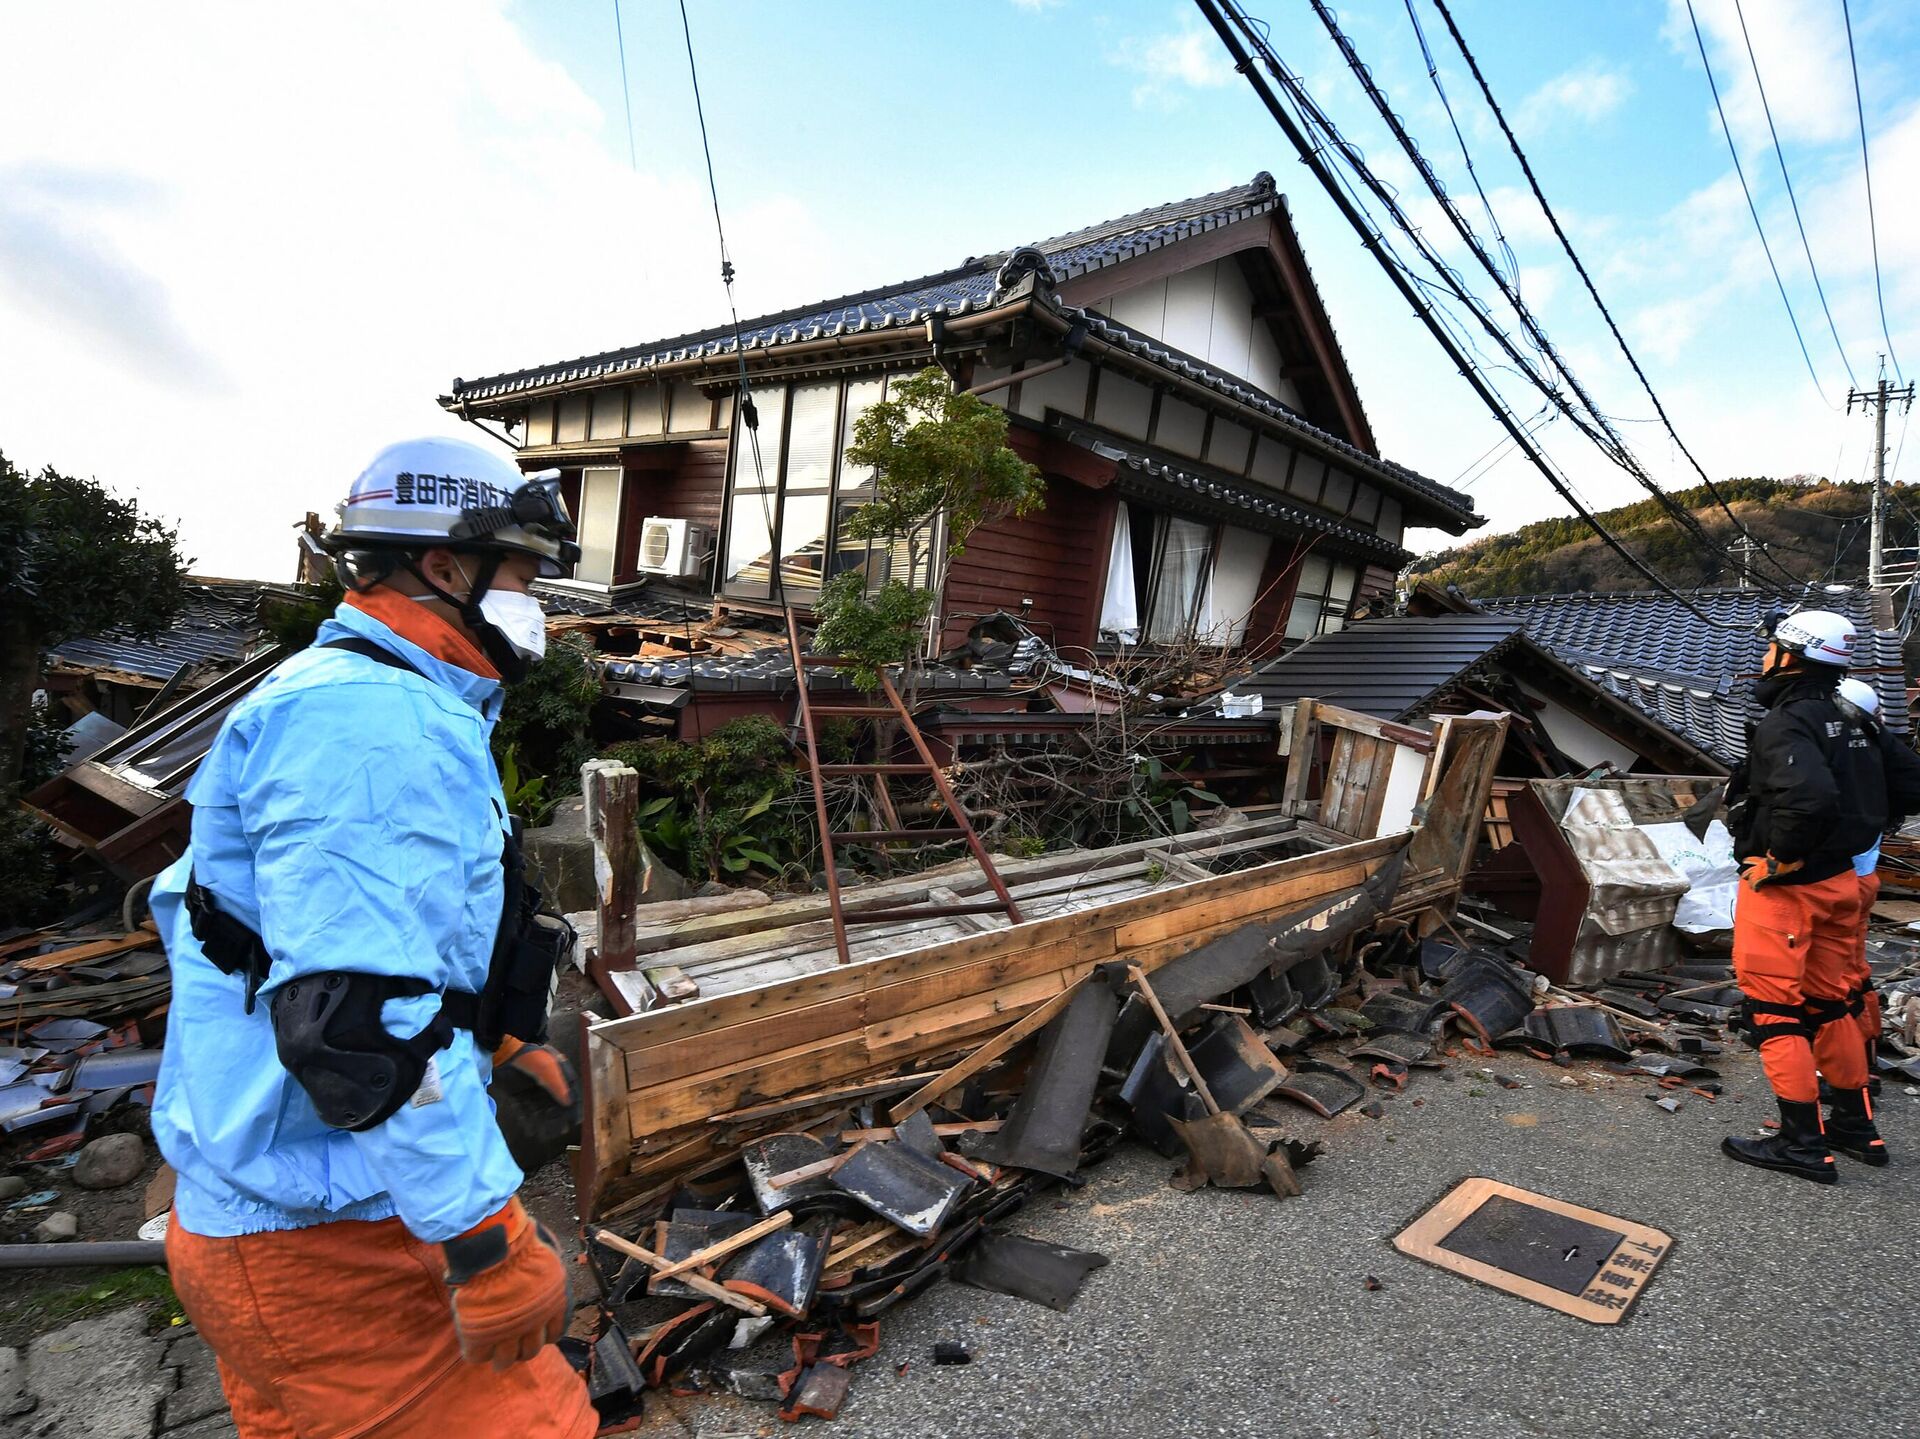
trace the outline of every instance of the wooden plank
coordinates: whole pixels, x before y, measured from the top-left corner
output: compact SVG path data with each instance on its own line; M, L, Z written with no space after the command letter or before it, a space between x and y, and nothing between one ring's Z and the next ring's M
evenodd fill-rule
M628 1050L643 1049L672 1037L711 1033L725 1026L862 991L867 988L942 969L962 968L984 959L1060 940L1088 927L1084 915L1066 915L973 936L747 992L705 998L694 1003L604 1022L596 1030ZM1379 860L1407 843L1402 834L1285 859L1209 880L1164 888L1107 907L1100 921L1117 927L1160 919L1153 933L1120 934L1122 947L1154 942L1189 920L1166 918L1197 906L1230 918L1315 892L1316 884L1338 889L1354 864ZM1196 918L1193 922L1212 925L1220 918Z
M1066 1007L1080 986L1076 983L1042 1004L915 1093L891 1107L888 1117L897 1125L993 1063L1029 1036L1035 1033Z
M934 1077L936 1072L904 1074L881 1080L846 1086L788 1098L779 1102L736 1110L712 1116L707 1120L709 1124L738 1124L785 1115L802 1108L819 1107L882 1095L915 1085Z
M864 1147L864 1140L845 1152L771 1176L767 1182L772 1189L782 1189L833 1173Z
M995 1120L935 1123L930 1126L937 1137L945 1138L967 1133L992 1133L1002 1129L1004 1120ZM841 1142L850 1144L868 1140L883 1141L897 1139L898 1127L877 1127L842 1131L839 1137Z
M697 1274L687 1273L680 1276L682 1282L706 1297L746 1313L751 1317L763 1317L767 1311L766 1306L725 1288ZM648 1265L657 1271L670 1266L663 1257L603 1228L593 1231L593 1238L602 1245Z
M649 1285L651 1290L653 1282L679 1276L691 1270L702 1269L759 1240L790 1225L794 1219L791 1211L783 1210L657 1271Z
M1295 817L1309 816L1312 807L1308 800L1310 776L1317 759L1318 741L1318 728L1314 717L1318 702L1304 697L1294 705L1287 775L1282 791L1281 802L1285 814Z
M19 961L18 966L22 971L41 972L54 970L142 948L159 946L158 936L149 921L138 929L117 937L75 945L61 950Z
M597 965L601 971L633 969L635 957L636 909L641 888L640 855L635 825L638 806L639 773L628 766L596 761L582 770L588 831L593 841L598 904Z
M583 1102L585 1134L576 1185L597 1195L610 1178L626 1173L632 1138L625 1099L629 1086L626 1053L586 1027L583 1039ZM594 1211L583 1199L581 1210L584 1215Z

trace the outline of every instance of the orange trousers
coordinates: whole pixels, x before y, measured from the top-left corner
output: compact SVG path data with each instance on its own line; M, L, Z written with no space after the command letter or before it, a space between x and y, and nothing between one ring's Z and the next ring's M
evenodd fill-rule
M1866 953L1871 912L1880 892L1881 883L1877 872L1857 878L1860 893L1861 909L1858 930L1858 947L1852 974L1852 988L1863 994L1863 1007L1856 1021L1866 1048L1870 1073L1873 1053L1877 1050L1882 1030L1879 995L1872 987L1872 975Z
M240 1439L524 1439L591 1439L599 1425L585 1386L555 1346L502 1372L461 1359L438 1247L415 1239L398 1220L328 1223L304 1229L217 1239L196 1235L180 1227L176 1216L166 1240L170 1276L184 1310L213 1350Z
M1835 1022L1820 1023L1824 1011L1844 1010L1854 983L1857 964L1864 958L1860 913L1861 889L1858 877L1851 871L1807 885L1773 884L1757 890L1742 885L1735 907L1733 956L1736 981L1747 998L1759 1006L1801 1011L1811 1001L1816 1012L1802 1017L1760 1009L1754 1016L1763 1068L1776 1095L1783 1100L1813 1104L1819 1098L1815 1062L1835 1089L1856 1089L1866 1085L1866 1061L1858 1026L1843 1013Z

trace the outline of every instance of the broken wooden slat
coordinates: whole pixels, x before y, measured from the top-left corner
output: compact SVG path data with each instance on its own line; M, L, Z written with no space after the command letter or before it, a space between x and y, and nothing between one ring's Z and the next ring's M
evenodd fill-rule
M663 1280L684 1275L687 1271L705 1268L723 1258L791 1224L794 1218L790 1211L783 1210L673 1263L656 1271L655 1280Z
M756 1318L766 1316L767 1307L697 1274L687 1273L678 1276L680 1281L705 1297L730 1306ZM601 1227L593 1232L594 1239L605 1246L648 1265L656 1271L671 1267L666 1258Z
M43 972L62 968L158 944L158 936L149 923L135 930L113 938L79 944L47 954L32 957L18 962L18 969L29 972Z
M971 1078L1049 1022L1068 1005L1079 988L1077 984L1067 988L1032 1011L908 1098L890 1108L889 1117L896 1126L941 1096Z
M994 1120L939 1123L930 1126L937 1137L949 1137L966 1133L990 1133L998 1131L1003 1126L1004 1120ZM892 1126L842 1131L838 1138L844 1143L853 1143L866 1140L890 1140L897 1137L897 1129Z

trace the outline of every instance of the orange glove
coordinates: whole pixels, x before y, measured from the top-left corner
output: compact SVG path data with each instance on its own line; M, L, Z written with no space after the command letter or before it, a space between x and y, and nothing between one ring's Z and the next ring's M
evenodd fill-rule
M581 1098L573 1067L559 1051L547 1045L531 1045L509 1036L493 1054L494 1071L490 1091L496 1107L496 1120L516 1164L529 1175L563 1154L569 1146L579 1141L582 1118Z
M563 1333L569 1312L567 1273L556 1242L546 1230L531 1219L517 1198L464 1234L441 1244L448 1268L443 1279L452 1291L453 1317L463 1357L473 1363L489 1363L498 1371L532 1358Z
M1750 857L1740 863L1740 877L1743 884L1756 891L1770 882L1774 882L1803 868L1804 861L1782 861L1769 853L1763 856Z

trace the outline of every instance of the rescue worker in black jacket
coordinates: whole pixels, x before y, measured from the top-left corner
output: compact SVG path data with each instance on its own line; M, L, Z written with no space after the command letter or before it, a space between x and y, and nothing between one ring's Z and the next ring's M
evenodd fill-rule
M1872 1164L1886 1163L1886 1151L1873 1120L1864 1050L1852 1018L1853 958L1863 917L1853 858L1871 847L1896 814L1920 802L1920 757L1896 763L1895 792L1889 793L1890 763L1880 737L1836 704L1836 689L1853 655L1855 627L1840 615L1810 609L1776 621L1756 697L1767 712L1750 730L1747 760L1738 779L1730 819L1743 880L1734 915L1734 973L1745 998L1741 1019L1757 1049L1780 1109L1780 1130L1766 1139L1725 1138L1722 1149L1738 1161L1829 1184L1837 1181L1832 1149ZM1833 1090L1833 1121L1822 1127L1816 1064Z

